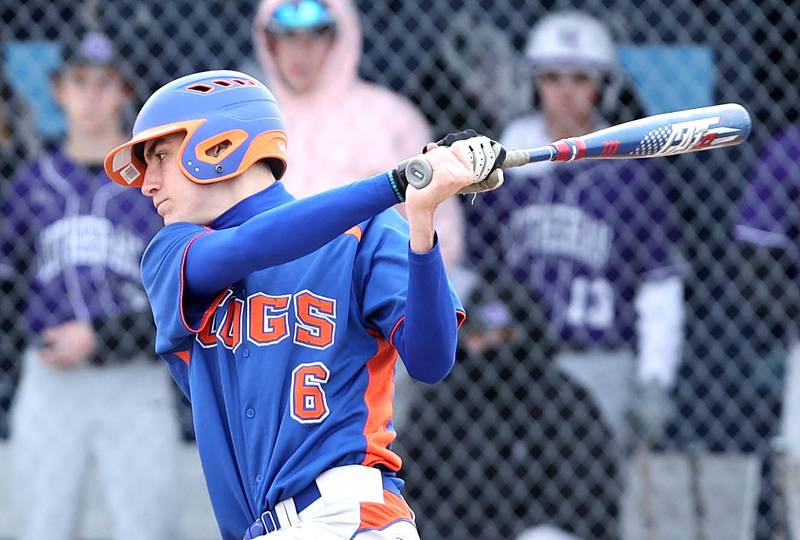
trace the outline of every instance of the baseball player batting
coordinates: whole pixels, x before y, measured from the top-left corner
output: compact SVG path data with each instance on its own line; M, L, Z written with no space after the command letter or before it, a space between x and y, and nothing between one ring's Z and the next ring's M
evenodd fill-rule
M427 188L406 190L403 167L296 202L279 181L286 169L287 133L271 91L248 75L232 71L210 71L179 78L154 92L138 114L131 140L107 154L105 172L117 183L138 188L151 200L166 223L147 248L142 263L142 276L157 327L156 348L192 405L198 448L217 521L224 539L252 539L265 535L277 539L419 539L413 515L402 497L401 458L391 450L393 375L399 352L411 377L433 384L446 376L454 362L457 329L465 315L448 282L431 222L435 208L464 187L478 192L501 184L503 148L485 137L456 138L427 146L426 158L435 171ZM390 207L405 201L408 222Z

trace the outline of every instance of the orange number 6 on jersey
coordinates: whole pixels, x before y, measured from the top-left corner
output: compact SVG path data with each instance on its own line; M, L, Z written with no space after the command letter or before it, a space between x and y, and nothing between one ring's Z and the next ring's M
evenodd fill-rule
M320 423L330 414L323 385L328 382L330 373L327 367L321 362L299 364L293 371L292 376L291 401L291 416L300 423Z

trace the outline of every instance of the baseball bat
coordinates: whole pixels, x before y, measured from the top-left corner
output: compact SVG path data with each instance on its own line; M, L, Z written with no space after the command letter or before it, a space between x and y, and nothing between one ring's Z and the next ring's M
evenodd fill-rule
M509 149L501 167L505 169L537 162L550 161L562 162L586 159L631 159L669 156L741 144L748 137L751 127L751 119L746 109L738 104L731 103L655 115L616 125L581 136L558 140L548 145L529 149ZM432 179L432 169L423 156L410 159L406 167L406 176L410 184L419 189L425 187Z

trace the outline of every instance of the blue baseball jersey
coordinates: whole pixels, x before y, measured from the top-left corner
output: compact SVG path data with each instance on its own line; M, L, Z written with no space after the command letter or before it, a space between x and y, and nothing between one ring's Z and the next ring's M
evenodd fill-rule
M4 191L0 232L0 275L28 285L25 317L29 331L34 334L68 321L100 319L147 309L147 300L141 285L139 266L143 251L162 223L150 202L136 192L110 183L101 166L86 167L73 163L62 150L53 150L21 169Z
M348 231L316 251L291 262L256 271L212 298L191 298L184 289L185 261L192 243L202 235L241 224L253 215L293 200L280 182L231 208L207 228L187 223L171 224L160 231L146 251L141 272L157 325L157 352L166 360L177 383L192 402L199 450L211 499L224 538L238 538L261 512L311 484L320 473L334 466L357 464L378 467L390 476L401 468L401 459L390 448L396 435L392 423L393 377L397 355L391 339L404 315L408 278L408 224L395 210L386 211ZM299 231L276 230L273 234L303 234ZM269 238L264 238L264 249L269 249ZM455 306L461 307L451 289Z
M679 235L676 216L662 189L663 175L655 162L643 160L608 160L558 164L542 163L509 170L503 189L484 194L480 205L466 205L467 219L471 223L470 252L479 263L486 256L499 256L519 280L536 292L545 309L552 332L575 348L608 348L631 347L635 336L635 294L642 281L676 275L682 271L682 264L676 245ZM531 147L546 143L542 117L525 117L508 129L502 140L511 147ZM497 264L491 259L484 264Z

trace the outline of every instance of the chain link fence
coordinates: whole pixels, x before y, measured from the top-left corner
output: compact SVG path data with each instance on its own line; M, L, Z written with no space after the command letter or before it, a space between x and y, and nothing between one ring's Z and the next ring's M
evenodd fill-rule
M427 119L434 138L468 126L512 145L544 141L559 131L542 112L548 100L546 84L566 84L557 66L534 69L526 49L532 29L549 14L578 9L603 21L615 43L613 74L591 72L597 95L588 125L595 127L667 111L733 101L745 104L755 120L750 141L741 147L650 161L523 168L508 174L502 191L459 201L466 225L461 250L447 264L468 313L453 374L440 385L428 387L399 379L397 397L398 450L405 459L406 494L416 514L422 539L450 539L548 538L556 528L577 538L791 538L797 500L794 456L800 456L796 361L798 200L800 183L799 89L800 1L711 0L461 1L357 1L363 38L359 75L409 98ZM17 402L25 348L36 347L37 334L24 327L29 271L43 271L33 256L37 241L19 231L46 228L46 203L6 187L27 162L57 146L66 124L51 92L51 74L60 64L62 43L76 42L87 27L110 35L132 83L133 104L124 112L127 124L150 92L174 77L201 69L234 68L262 75L250 36L257 1L0 0L3 21L0 120L0 153L6 213L2 227L21 235L3 264L3 338L0 354L0 433L7 443L16 437L8 419ZM187 407L175 391L152 398L179 418L184 440L191 445L192 429ZM142 347L149 329L131 331L132 320L116 320L119 339ZM94 428L79 421L54 426L44 417L53 402L42 399L41 431ZM109 293L131 286L118 268ZM65 288L63 305L35 306L46 313L71 308ZM553 39L581 40L579 24ZM664 381L659 391L649 392L648 373ZM138 216L127 225L142 230L149 218ZM52 236L50 249L62 249L64 240ZM0 475L11 471L4 460Z

